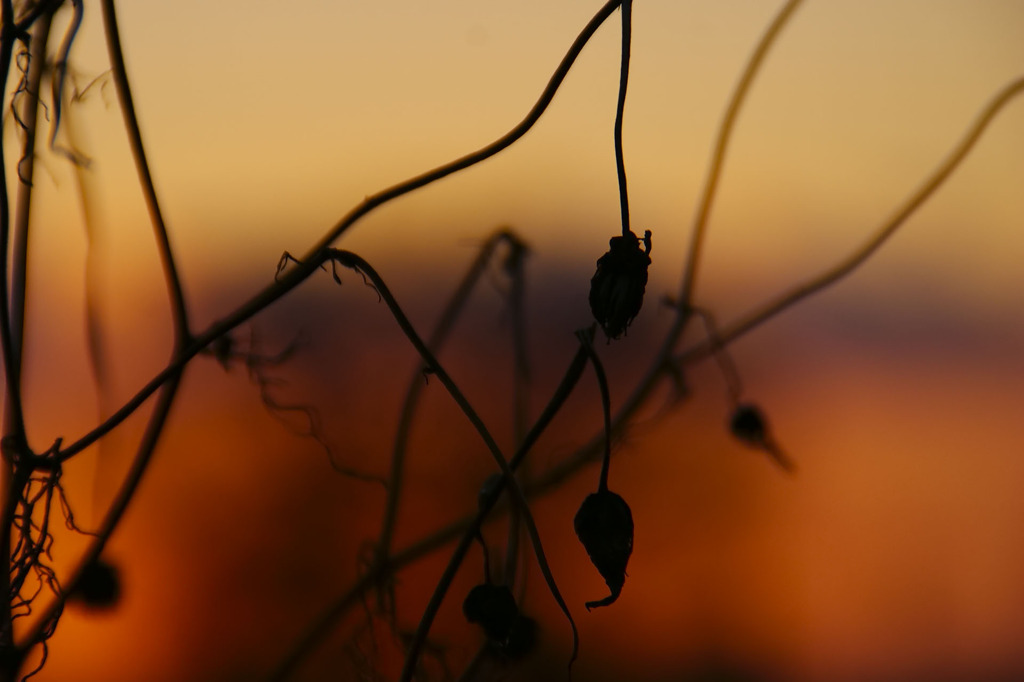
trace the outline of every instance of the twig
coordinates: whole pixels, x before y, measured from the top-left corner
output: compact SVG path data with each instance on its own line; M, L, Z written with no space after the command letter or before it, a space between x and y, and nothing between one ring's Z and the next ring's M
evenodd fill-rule
M599 357L593 347L592 342L595 329L576 332L581 344L587 351L588 357L595 371L596 378L598 382L601 397L604 431L604 455L599 480L598 493L607 492L611 453L612 427L611 421L610 394L607 377Z
M386 556L391 550L391 544L402 487L405 459L413 417L425 384L423 371L426 367L420 364L411 378L406 392L398 422L393 448L389 480L386 485L388 491L377 551L386 564ZM427 343L429 349L437 355L462 310L475 284L479 280L499 243L505 241L512 243L519 240L506 230L500 230L487 239L443 311L438 322Z
M348 251L330 249L326 252L331 260L359 272L367 277L390 310L403 332L479 434L502 473L505 485L509 487L516 501L521 505L522 519L530 536L538 563L552 595L568 620L573 632L573 648L570 665L575 658L578 648L578 636L574 621L551 573L536 526L526 500L510 466L493 437L475 410L412 326L380 275L360 256ZM401 678L402 682L408 682L415 672L419 651L426 639L437 612L473 538L469 538L452 557L427 606L408 649Z
M107 45L112 67L114 81L121 104L126 129L146 203L154 229L163 270L172 306L172 315L175 332L175 350L181 350L190 339L187 309L169 237L156 192L141 135L126 70L120 39L114 0L101 0L101 4Z
M455 553L468 551L484 520L494 507L504 489L505 481L503 476L481 503L476 513L444 527L392 555L390 562L364 575L347 591L331 603L324 613L307 629L271 676L272 680L279 681L288 679L302 661L323 641L346 612L357 603L361 595L384 577L421 558L461 536L461 541ZM509 463L509 468L515 471L560 410L578 382L587 363L587 352L581 347L573 358L555 392Z
M843 259L817 276L796 285L776 298L750 311L720 331L717 341L721 346L725 346L805 298L823 290L851 273L877 251L932 194L940 187L967 156L996 115L1011 101L1024 92L1024 76L1013 81L996 94L985 106L952 151L933 173L874 233L865 243ZM713 343L704 341L676 355L675 362L689 363L713 352Z
M621 7L621 56L620 79L614 128L614 145L620 204L622 234L627 237L631 234L630 225L627 181L623 153L622 129L628 80L631 45L631 24L632 0L623 0Z
M582 30L565 55L535 104L525 118L511 130L494 142L478 151L408 180L369 197L352 209L299 261L300 265L291 269L220 321L213 324L176 355L174 360L141 388L130 399L103 422L61 450L55 461L64 462L78 454L115 428L129 416L175 373L214 340L238 326L288 293L308 278L324 260L323 251L353 224L380 205L495 155L523 136L539 120L585 45L600 26L620 4L621 0L609 0Z
M782 29L803 0L789 0L777 14L762 36L746 65L722 119L704 188L691 232L691 239L678 300L683 310L682 319L686 318L685 310L691 303L708 219L734 126L747 94L769 51Z

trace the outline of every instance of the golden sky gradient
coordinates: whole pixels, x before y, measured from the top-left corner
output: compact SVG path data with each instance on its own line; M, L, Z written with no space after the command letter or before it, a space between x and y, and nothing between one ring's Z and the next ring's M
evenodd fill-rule
M590 469L535 507L550 561L582 630L579 679L668 679L717 662L784 680L963 679L1024 674L1023 438L1024 329L1020 264L1024 259L1024 101L1014 101L999 115L969 159L881 252L853 277L741 339L733 350L749 398L762 405L800 472L790 479L727 437L725 389L712 363L694 367L691 400L662 422L631 434L612 466L613 485L632 505L638 535L622 599L589 615L581 606L605 590L572 534L570 518L597 475ZM269 281L282 250L301 254L361 198L489 143L525 116L570 42L599 5L581 0L312 2L135 0L119 4L121 31L143 132L197 328L217 319ZM1024 4L998 0L806 2L784 31L741 113L712 215L696 300L725 322L844 257L890 215L950 150L987 100L1024 70ZM118 614L65 613L41 680L259 680L327 601L356 577L355 554L379 524L380 490L335 478L316 446L295 437L265 413L241 366L226 374L208 359L192 369L152 470L110 552L125 570L126 600ZM524 139L498 157L388 205L361 221L338 243L375 263L424 333L481 241L498 225L512 225L532 247L528 305L539 409L572 351L572 330L590 323L585 296L594 261L619 227L612 136L618 75L619 22L613 16L584 51L546 115ZM613 400L622 401L671 315L657 300L677 288L691 223L719 121L740 70L778 3L637 1L624 139L634 227L654 232L648 300L628 339L600 350L611 366ZM80 87L99 78L68 114L64 139L93 160L82 177L94 220L93 249L112 374L102 400L115 407L161 367L171 346L161 276L108 69L98 7L90 6L72 61ZM350 273L340 293L324 274L254 322L268 349L282 347L302 329L303 351L281 370L284 394L316 403L341 456L383 473L403 388L417 362L382 306ZM85 233L74 173L65 161L44 151L37 184L27 399L31 426L39 443L87 432L98 410L84 348ZM469 509L492 464L434 384L417 438L399 544ZM484 292L450 360L491 421L507 423L508 330L496 295ZM134 420L109 442L103 466L92 452L70 467L83 519L95 519L142 425ZM588 373L557 430L536 453L539 468L571 450L598 425L597 389ZM544 650L526 669L562 672L569 634L533 568L526 603L543 623ZM403 575L403 626L411 627L442 564L439 557ZM452 597L437 630L459 662L477 646ZM347 656L339 636L306 672L311 681ZM452 594L461 595L479 576L474 562Z

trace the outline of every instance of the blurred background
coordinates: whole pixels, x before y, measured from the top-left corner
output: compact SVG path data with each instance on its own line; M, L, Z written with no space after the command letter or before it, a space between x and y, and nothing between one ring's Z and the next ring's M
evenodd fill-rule
M597 482L598 467L586 469L533 506L551 566L581 630L577 680L1007 680L1024 678L1024 468L1021 262L1024 258L1024 101L1001 112L968 160L883 249L852 277L760 327L731 347L748 398L760 404L799 471L792 477L729 437L727 388L713 362L691 367L687 400L658 420L659 396L615 452L610 483L632 506L637 534L625 589L615 606L587 613L582 604L607 592L572 530L572 515ZM136 0L119 4L121 33L141 123L196 329L222 317L271 280L281 252L302 253L363 197L491 142L524 117L572 40L600 5L582 0L505 2L383 0L375 3ZM113 612L65 611L41 680L251 680L267 676L313 619L357 579L361 552L379 530L383 489L335 474L318 444L295 434L303 419L270 415L245 369L200 358L191 365L155 461L107 553L123 576L123 600ZM847 255L890 215L946 155L987 100L1024 70L1024 4L998 0L806 2L783 32L740 116L713 211L696 296L724 324ZM575 351L572 331L591 323L586 297L595 262L619 228L612 138L620 40L616 14L585 49L547 113L524 139L496 158L387 205L357 224L337 243L372 262L424 334L482 243L499 226L509 226L530 246L525 287L535 417ZM81 98L66 113L61 141L91 159L80 175L58 154L42 151L36 180L25 391L32 444L77 438L138 390L168 359L171 335L161 272L109 75L98 6L89 3L71 61ZM637 2L624 136L634 230L652 229L654 244L646 304L626 339L598 349L608 365L615 405L633 390L673 316L658 300L678 290L690 225L719 121L745 61L779 2ZM325 272L237 331L236 342L272 354L298 340L297 352L270 372L278 399L316 408L339 462L384 476L404 390L418 362L386 309L352 272L340 289ZM395 545L402 548L470 510L493 463L438 383L431 380L414 431ZM512 357L505 277L496 265L480 287L442 358L508 451L512 437ZM96 524L116 489L144 425L145 410L67 468L65 481L80 525ZM300 672L296 679L365 679L370 667L395 676L398 647L380 622L368 632L359 606ZM538 651L517 667L488 670L507 679L564 679L570 633L530 560L523 609L541 623ZM589 371L531 460L536 473L558 462L598 431L601 416L596 384ZM461 616L460 599L483 575L474 549L442 611L432 639L457 675L483 639ZM413 629L451 549L445 548L398 575L399 629ZM98 302L107 372L101 391L95 386L84 335L87 287ZM70 566L82 540L61 535L54 560ZM500 549L503 525L496 522L487 534Z

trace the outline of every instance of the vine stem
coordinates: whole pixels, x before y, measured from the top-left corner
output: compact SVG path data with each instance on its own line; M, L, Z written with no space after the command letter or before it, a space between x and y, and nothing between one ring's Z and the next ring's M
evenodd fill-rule
M356 254L349 251L330 249L326 253L327 259L359 272L369 279L390 310L405 335L451 396L460 409L477 431L503 475L503 479L519 506L523 522L530 537L539 566L552 595L569 622L573 633L573 647L570 667L578 652L578 635L575 624L567 605L562 597L549 567L536 525L526 499L511 467L481 418L441 364L419 336L391 293L383 279L369 263ZM402 682L409 682L415 672L420 649L427 638L430 628L451 583L473 539L464 539L457 557L451 560L429 601L408 649L401 678Z
M172 315L175 334L175 349L179 350L188 344L190 336L187 308L166 225L157 195L141 134L125 64L121 43L114 0L101 0L102 12L107 45L114 79L131 148L146 204L154 230L172 309Z
M375 571L368 573L330 605L320 617L306 630L271 676L272 680L278 682L288 679L302 661L323 641L334 626L359 599L364 592L383 578L461 536L460 541L449 563L449 567L460 560L470 548L484 520L497 504L506 482L503 476L481 501L476 513L449 525L393 554L387 565L378 565ZM508 464L509 468L514 471L522 464L526 456L560 410L577 384L588 361L586 350L580 347L571 361L554 393Z
M11 608L11 575L12 527L19 499L29 478L28 466L16 465L14 459L26 458L29 451L26 435L21 392L20 369L20 347L14 345L8 264L11 218L3 139L0 133L0 343L5 382L4 401L0 447L1 486L4 491L3 516L0 520L0 569L3 574L0 583L3 604L0 608L0 678L12 679L20 664L14 644L14 632ZM14 23L14 8L11 0L0 0L0 93L6 93L15 45L20 38L19 30Z
M620 204L622 235L628 237L631 232L630 225L627 179L624 161L622 133L625 103L627 91L631 45L631 28L632 0L623 0L621 6L621 54L620 77L615 121L614 126L614 145Z
M608 482L611 454L612 429L609 386L603 365L592 344L594 332L593 326L589 331L576 332L582 346L586 349L588 357L595 371L596 378L598 382L601 397L604 431L604 453L599 480L598 492L603 493L608 491Z
M174 363L191 341L187 310L169 238L147 161L126 72L117 23L114 0L101 0L108 50L126 127L153 227L171 303L175 339L171 368L164 381L157 385L160 393L126 477L92 542L63 586L63 590L44 612L17 646L18 666L32 648L46 640L48 624L60 614L66 599L80 581L86 568L99 557L124 514L151 460L172 408L186 363ZM75 4L79 22L82 6ZM58 455L55 459L60 463L64 460Z
M318 264L324 262L324 251L343 233L361 218L385 203L496 155L527 133L546 110L578 56L597 30L623 0L609 0L597 12L573 42L534 105L523 120L507 133L483 148L370 196L353 208L300 259L297 266L255 295L224 318L193 338L176 356L171 363L158 373L118 409L99 425L59 451L51 464L60 464L75 456L124 421L164 383L196 355L216 339L243 323L294 289L316 271Z
M391 549L394 528L402 489L405 461L413 418L424 388L423 371L425 367L421 364L410 379L401 410L392 451L392 459L383 519L378 542L378 560L385 560ZM427 343L428 348L436 355L446 340L475 285L485 271L486 266L493 256L495 248L503 241L509 243L512 249L519 239L507 230L500 230L486 240L440 316L439 320Z
M722 171L727 150L737 118L752 84L770 48L783 28L803 0L789 0L777 14L761 38L748 61L732 95L721 122L704 187L691 231L691 239L685 266L679 298L680 305L685 308L691 304L708 220Z
M688 363L711 354L715 344L725 346L807 297L819 292L849 275L873 255L885 242L889 240L913 213L939 189L972 150L996 115L1012 100L1024 93L1024 76L1011 82L991 98L947 157L933 172L862 245L834 265L815 276L795 285L777 297L751 310L721 330L715 342L706 341L684 351L675 357L676 362Z

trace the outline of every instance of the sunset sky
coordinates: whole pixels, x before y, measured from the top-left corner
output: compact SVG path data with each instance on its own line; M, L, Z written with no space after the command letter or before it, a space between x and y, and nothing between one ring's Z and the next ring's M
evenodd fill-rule
M598 474L589 468L534 508L552 567L581 628L580 679L675 679L718 664L760 680L964 680L1024 676L1024 511L1023 356L1024 100L1001 112L967 161L879 253L853 276L744 337L731 348L749 398L762 406L799 472L790 478L728 437L726 390L713 362L693 366L689 400L657 424L641 425L616 451L611 483L632 505L637 535L625 590L615 606L588 614L581 605L606 589L572 534L571 517ZM485 145L524 117L570 43L600 4L584 0L311 2L135 0L119 4L121 33L143 132L197 330L218 319L270 281L282 251L301 254L363 197ZM987 100L1024 71L1024 2L952 0L811 1L797 12L772 52L741 113L714 208L695 298L724 324L843 258L899 207L955 145ZM241 365L228 372L201 358L190 371L155 463L110 551L125 571L125 603L116 614L65 613L40 680L247 680L266 675L311 620L356 577L356 552L379 526L381 490L336 477L318 448L268 416ZM591 323L585 297L595 262L619 227L612 133L618 77L618 14L589 43L545 116L524 139L496 158L386 205L355 225L338 244L375 264L424 335L482 240L500 225L511 226L529 245L527 308L536 390L531 406L536 416L573 352L573 330ZM168 359L171 326L158 263L110 76L98 6L89 3L71 64L84 98L70 107L61 139L92 159L81 177L92 218L92 273L112 375L97 401L84 344L86 237L75 173L64 159L45 150L37 172L26 400L35 443L75 438L134 393ZM624 139L634 228L655 235L647 301L627 339L598 349L611 367L613 403L627 396L672 318L660 299L678 289L690 228L720 118L743 65L779 3L637 1ZM299 355L280 369L282 395L316 404L340 458L384 474L402 393L417 360L384 308L351 272L340 291L324 273L252 322L269 353L301 337ZM398 545L471 510L479 483L494 466L433 381L414 450ZM447 359L508 439L508 312L486 282ZM93 523L114 489L143 423L133 419L98 452L89 452L67 469L79 519ZM539 470L571 451L600 426L596 385L588 372L562 421L535 454ZM533 567L525 602L542 624L543 650L525 669L561 676L569 633ZM479 642L457 610L461 595L479 576L475 554L439 622L437 636L462 663ZM401 576L402 626L412 628L447 555L443 552ZM306 672L311 681L346 659L344 630Z

